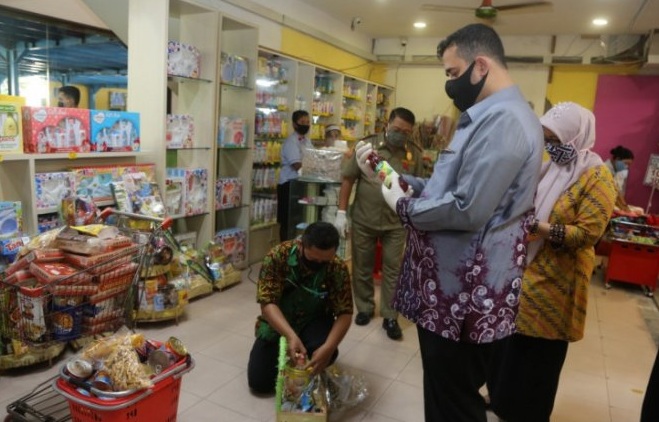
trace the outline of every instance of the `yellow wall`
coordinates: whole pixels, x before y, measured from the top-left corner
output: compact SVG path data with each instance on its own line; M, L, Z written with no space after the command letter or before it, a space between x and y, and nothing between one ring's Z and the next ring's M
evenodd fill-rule
M572 101L577 103L588 109L593 110L597 88L597 82L599 74L618 74L623 75L636 73L638 69L638 65L618 66L611 65L609 66L572 66L554 67L550 75L550 80L547 86L547 99L552 104L564 101Z
M371 81L377 83L384 84L384 78L386 73L383 69L379 69L367 60L330 45L322 41L289 28L283 27L282 32L281 53L333 70L348 74L357 78Z

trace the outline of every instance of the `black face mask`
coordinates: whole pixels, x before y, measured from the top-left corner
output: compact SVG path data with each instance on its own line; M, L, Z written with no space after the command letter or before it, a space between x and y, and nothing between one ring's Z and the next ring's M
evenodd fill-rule
M304 125L296 124L294 128L295 128L296 132L302 135L306 135L309 131L310 129L310 125Z
M325 262L321 262L313 261L307 259L304 253L304 251L302 251L300 255L300 260L303 266L309 270L313 272L318 272L322 270L326 265L326 263Z
M445 84L445 90L448 97L452 99L455 106L462 112L463 112L475 104L476 99L480 93L483 87L487 77L487 74L483 76L480 82L474 85L471 84L470 80L473 69L475 65L475 60L462 75L452 80L448 80Z
M64 107L64 103L60 101L57 103L57 107Z

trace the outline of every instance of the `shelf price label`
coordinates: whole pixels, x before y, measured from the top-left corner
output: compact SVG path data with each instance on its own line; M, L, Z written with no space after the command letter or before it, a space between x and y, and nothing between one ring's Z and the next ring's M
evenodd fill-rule
M76 152L73 151L68 153L68 159L73 160L77 159L78 157Z

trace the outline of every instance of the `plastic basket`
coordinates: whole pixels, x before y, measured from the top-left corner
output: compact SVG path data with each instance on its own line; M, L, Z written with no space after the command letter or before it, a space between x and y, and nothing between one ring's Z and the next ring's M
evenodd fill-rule
M56 378L52 384L54 390L65 397L68 402L72 422L98 422L151 421L173 422L177 420L178 403L182 375L193 369L195 361L189 356L153 379L154 385L146 390L140 390L132 394L123 396L118 392L116 397L91 397L79 392L78 387L61 377Z

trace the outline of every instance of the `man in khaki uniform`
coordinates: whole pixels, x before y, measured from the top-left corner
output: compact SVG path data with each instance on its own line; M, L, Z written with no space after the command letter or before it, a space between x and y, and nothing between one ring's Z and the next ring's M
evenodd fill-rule
M354 322L358 325L367 325L373 316L375 306L373 272L375 263L376 247L378 239L382 242L382 277L380 307L380 314L384 319L382 324L389 338L397 340L402 338L402 333L397 320L398 314L391 306L392 299L397 279L405 241L405 231L397 215L386 205L381 192L381 182L376 178L363 174L357 164L354 153L344 159L342 173L343 178L339 196L339 210L335 221L335 225L343 237L346 232L346 213L353 184L357 182L354 202L351 208L352 274L353 294L358 312ZM423 175L422 152L411 145L411 136L415 122L415 116L411 111L404 108L397 108L391 111L384 136L380 135L377 139L375 151L381 158L385 160L400 174Z

